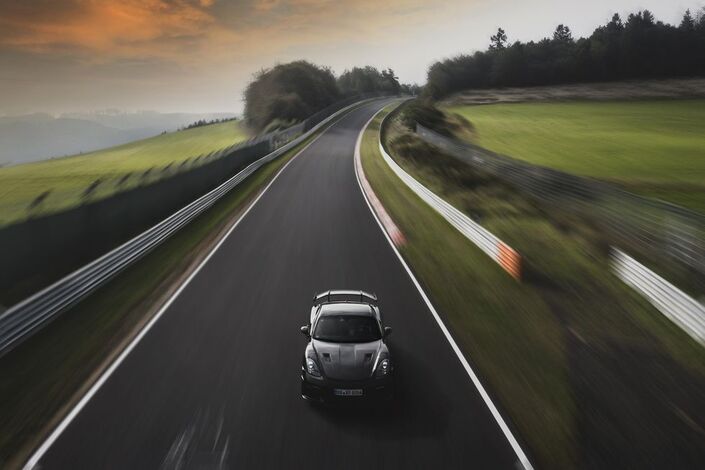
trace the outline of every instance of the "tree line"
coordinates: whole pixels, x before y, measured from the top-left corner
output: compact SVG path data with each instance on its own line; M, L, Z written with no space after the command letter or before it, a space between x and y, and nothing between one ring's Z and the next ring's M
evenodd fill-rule
M644 78L670 78L705 74L705 8L694 16L687 10L678 26L657 21L652 12L645 10L629 14L625 21L616 13L607 24L596 28L589 37L575 39L569 27L562 24L557 26L552 35L537 42L509 42L507 32L501 28L491 37L488 49L437 62L430 66L423 95L436 99L467 89L512 86L531 86Z
M269 69L263 69L256 73L244 92L245 109L244 116L248 125L257 131L270 131L302 120L337 101L353 95L372 92L404 93L418 93L418 87L400 84L398 78L391 68L380 70L372 66L356 67L345 71L337 78L329 67L321 66L302 60L284 64L279 64Z
M191 123L178 129L179 131L201 127L213 124L228 122L237 120L237 117L232 117L230 118L222 118L209 120L203 119L198 120Z

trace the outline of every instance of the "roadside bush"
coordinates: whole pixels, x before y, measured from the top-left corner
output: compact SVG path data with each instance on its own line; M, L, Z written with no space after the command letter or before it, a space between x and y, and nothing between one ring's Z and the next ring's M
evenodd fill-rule
M446 126L446 118L444 113L431 105L421 101L415 100L405 106L401 112L401 121L403 125L413 132L415 132L415 127L417 122L426 127L434 130L446 136L451 136Z

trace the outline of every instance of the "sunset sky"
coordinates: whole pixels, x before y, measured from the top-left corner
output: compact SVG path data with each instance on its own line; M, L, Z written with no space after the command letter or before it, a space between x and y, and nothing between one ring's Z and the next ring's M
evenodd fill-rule
M487 47L489 37L500 25L507 30L510 40L538 39L549 34L559 22L569 25L576 35L586 35L616 12L623 14L648 7L661 20L676 24L687 7L695 11L705 5L704 0L450 0L444 2L425 0L259 0L241 1L215 0L0 0L0 115L40 111L55 112L109 109L201 112L242 111L241 93L252 73L263 67L301 58L332 67L337 74L354 65L370 65L393 68L404 82L424 83L427 68L434 60Z

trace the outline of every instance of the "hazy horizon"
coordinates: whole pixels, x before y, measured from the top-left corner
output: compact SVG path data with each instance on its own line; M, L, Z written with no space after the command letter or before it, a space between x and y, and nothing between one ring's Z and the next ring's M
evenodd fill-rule
M571 27L575 37L589 35L596 26L606 23L614 13L625 14L649 8L660 21L677 24L688 7L694 13L705 5L705 0L597 0L587 4L579 1L537 0L530 3L520 1L450 0L441 7L422 0L393 0L382 5L374 0L339 2L328 0L262 0L240 1L210 0L158 0L138 1L30 0L21 2L0 0L3 15L0 19L0 116L42 112L51 114L92 112L109 109L131 112L145 111L191 113L242 113L242 91L255 71L280 63L302 58L332 68L336 75L353 66L369 65L393 68L402 82L423 84L428 66L436 60L485 48L492 33L500 26L507 31L510 41L537 40L548 35L560 22Z

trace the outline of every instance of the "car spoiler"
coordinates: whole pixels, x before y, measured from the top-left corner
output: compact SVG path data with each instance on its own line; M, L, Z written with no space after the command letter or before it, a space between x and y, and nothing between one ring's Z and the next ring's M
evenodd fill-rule
M316 306L324 303L337 302L360 302L372 304L377 304L378 298L374 293L370 293L360 290L331 290L314 295L313 302L314 306Z

